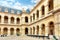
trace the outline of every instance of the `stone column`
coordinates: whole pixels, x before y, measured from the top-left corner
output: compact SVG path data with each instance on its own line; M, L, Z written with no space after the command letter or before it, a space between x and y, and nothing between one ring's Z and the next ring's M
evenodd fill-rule
M16 28L14 28L14 35L16 35Z
M30 20L30 16L28 22L29 20L29 25L31 23Z
M40 13L42 13L41 10L41 7L39 11L40 11L39 13L39 19L41 19L41 14Z
M41 35L41 26L39 29L39 35Z
M31 36L33 33L33 27L32 29L32 33Z
M1 28L1 35L3 35L3 28Z
M37 17L35 13L35 20L37 20Z
M25 18L23 17L21 17L21 24L25 24Z
M9 16L8 21L9 25L11 22L11 18Z
M14 24L18 23L17 22L16 18L15 17Z
M25 28L23 26L21 29L21 35L25 35Z
M28 35L30 35L30 28L28 28Z
M60 12L58 12L54 14L55 22L54 24L55 28L55 36L60 36Z
M47 26L45 26L45 36L48 36L49 32L49 27Z
M8 28L8 36L10 36L10 28Z
M35 35L37 35L37 28L35 26Z
M49 7L48 0L47 0L44 5L45 7L45 15L49 16L48 15Z

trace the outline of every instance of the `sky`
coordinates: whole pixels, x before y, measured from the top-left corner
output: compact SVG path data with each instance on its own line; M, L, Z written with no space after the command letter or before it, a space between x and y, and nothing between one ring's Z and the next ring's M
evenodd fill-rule
M22 10L24 7L25 10L30 9L30 10L34 8L33 7L41 0L0 0L0 6L3 6L16 9Z

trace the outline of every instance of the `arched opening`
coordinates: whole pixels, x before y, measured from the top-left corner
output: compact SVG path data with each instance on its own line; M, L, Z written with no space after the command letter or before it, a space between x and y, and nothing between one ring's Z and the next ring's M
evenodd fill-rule
M28 23L28 17L26 15L25 20L25 22Z
M6 16L4 16L4 23L8 23L8 17Z
M17 24L20 24L20 20L21 19L17 18Z
M49 10L50 12L53 8L53 0L49 0Z
M10 31L10 35L14 35L14 28L11 28Z
M16 30L16 35L19 36L20 34L20 29L18 27Z
M1 22L1 15L0 17L0 24Z
M11 22L13 25L14 21L14 17L11 17Z
M6 28L3 29L3 34L6 35L8 35L8 29Z
M33 20L35 20L35 14L33 14Z
M37 18L39 18L39 10L37 10Z
M28 34L28 28L25 28L25 34Z
M33 34L35 34L35 27L33 27Z
M43 4L42 9L42 16L46 15L45 14L45 8Z
M39 26L37 26L37 36L39 33Z
M1 27L0 29L0 36L1 34Z
M50 22L49 25L49 35L54 35L54 22Z
M30 33L32 36L32 28L30 28Z
M45 35L45 24L42 24L42 26L41 31L42 29L41 34L44 35Z

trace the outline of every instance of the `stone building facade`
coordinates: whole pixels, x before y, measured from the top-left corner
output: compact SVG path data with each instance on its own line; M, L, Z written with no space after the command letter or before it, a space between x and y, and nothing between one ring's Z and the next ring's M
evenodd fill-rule
M16 34L23 35L27 35L25 34L32 35L46 35L44 36L51 35L60 36L60 0L41 0L31 11L29 14L25 12L27 11L23 10L22 9L22 13L20 15L18 11L17 14L14 14L14 12L15 11L11 10L11 14L9 14L7 9L4 11L6 12L0 12L0 34L3 35L3 34L10 35L18 35ZM1 7L0 10L1 11Z

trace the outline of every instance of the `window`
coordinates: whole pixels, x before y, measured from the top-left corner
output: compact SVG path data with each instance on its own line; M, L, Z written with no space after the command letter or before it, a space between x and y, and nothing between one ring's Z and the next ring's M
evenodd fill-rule
M50 12L53 8L53 0L49 0L49 10Z
M45 15L45 9L43 5L42 8L42 15Z
M26 15L25 20L25 22L28 23L28 17Z
M33 20L35 20L35 14L33 14Z
M39 10L37 10L37 18L39 18Z
M32 23L32 16L30 16L30 20Z
M14 17L11 17L11 22L13 25L14 21Z
M21 19L17 18L17 24L20 24L20 20Z
M6 16L4 16L4 23L8 23L8 17Z
M45 24L42 24L42 26L41 31L42 29L41 34L44 35L45 35Z
M39 25L37 25L37 36L39 33Z

